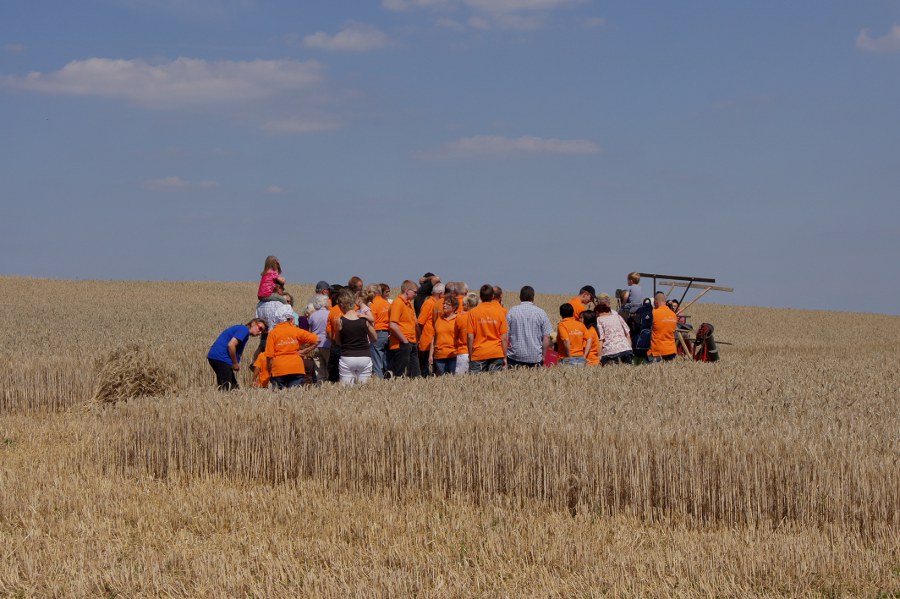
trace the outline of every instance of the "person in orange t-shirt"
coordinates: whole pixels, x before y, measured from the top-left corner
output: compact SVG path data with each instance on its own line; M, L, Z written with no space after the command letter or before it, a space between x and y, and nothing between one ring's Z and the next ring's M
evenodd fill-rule
M501 371L507 367L508 327L505 309L498 303L494 301L494 289L492 285L486 284L480 288L479 294L482 302L468 313L468 332L469 372L473 373Z
M587 304L594 302L596 293L594 287L590 285L586 285L581 288L578 295L567 302L573 306L574 316L576 318L580 317L581 313L587 310Z
M387 353L390 336L389 331L390 310L391 304L382 296L382 289L380 284L373 284L367 288L374 296L369 305L374 318L374 327L376 331L377 339L370 346L373 364L373 375L377 378L383 378L387 365Z
M456 355L457 321L460 317L457 313L458 301L455 295L446 295L443 300L442 307L442 313L434 322L434 335L430 350L430 357L429 361L432 365L435 376L440 376L446 374L454 374L456 370Z
M253 365L254 372L253 387L260 388L264 388L268 387L270 377L267 365L267 358L265 353L260 353Z
M430 354L434 333L434 321L442 314L445 285L439 282L432 287L432 295L425 300L420 309L418 317L416 330L418 338L418 356L421 375L426 377L431 373Z
M600 358L600 353L602 349L602 343L599 337L599 331L597 325L597 314L592 310L587 310L581 313L581 320L587 331L586 342L587 350L585 354L585 358L587 366L599 366L601 361Z
M648 362L669 361L674 360L677 354L677 349L675 341L675 332L679 318L666 304L666 297L664 293L658 291L654 298L653 320L651 332L651 346L648 352Z
M569 302L561 305L559 311L562 319L558 326L557 333L557 342L560 358L558 363L561 365L582 366L586 363L585 352L590 352L590 343L587 330L583 324L574 318L574 308Z
M456 321L456 352L457 356L456 369L455 374L468 374L469 370L469 355L468 342L469 320L469 312L477 306L479 302L478 296L474 293L470 292L464 298L460 307Z
M265 351L267 366L272 386L277 389L291 388L303 384L305 376L304 357L310 353L316 346L319 340L317 335L299 328L293 324L293 312L289 306L285 305L286 310L276 317L281 321L269 332Z
M331 344L327 367L328 382L339 383L339 362L341 353L339 344L335 343L334 336L335 324L341 317L343 313L337 300L340 294L345 291L353 293L350 290L340 285L334 284L330 290L330 297L332 302L332 306L329 311L326 329L326 335Z
M420 376L419 362L416 353L417 348L416 327L416 316L413 304L418 287L416 283L407 279L402 285L399 296L391 305L389 313L389 329L390 333L389 352L390 369L393 376L403 376L416 377Z

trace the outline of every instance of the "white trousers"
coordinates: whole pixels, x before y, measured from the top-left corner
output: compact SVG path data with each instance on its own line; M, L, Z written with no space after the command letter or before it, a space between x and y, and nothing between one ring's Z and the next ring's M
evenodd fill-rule
M468 374L469 370L469 354L457 354L457 360L455 374Z
M349 357L341 356L338 363L340 383L347 385L360 384L366 382L372 375L372 361L371 357Z

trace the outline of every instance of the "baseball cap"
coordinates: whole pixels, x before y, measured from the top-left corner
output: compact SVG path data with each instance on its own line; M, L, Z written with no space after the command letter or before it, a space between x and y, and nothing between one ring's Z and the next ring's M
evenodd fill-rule
M587 286L583 286L580 290L579 293L587 292L592 296L590 297L595 297L596 295L595 289L594 287L590 285L585 285Z
M320 291L329 289L330 287L329 283L323 280L320 280L316 285L315 289L317 292Z

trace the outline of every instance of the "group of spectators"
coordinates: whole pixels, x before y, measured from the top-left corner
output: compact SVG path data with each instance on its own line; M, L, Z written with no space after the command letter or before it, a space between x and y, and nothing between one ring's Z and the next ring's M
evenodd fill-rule
M619 310L613 310L611 297L586 284L573 298L559 307L560 321L555 331L546 312L534 304L535 291L530 285L520 288L519 304L508 310L503 305L503 289L490 284L482 285L475 294L462 282L443 282L430 271L416 281L404 280L396 299L391 299L391 288L384 283L365 285L360 277L352 277L345 286L318 282L313 297L298 313L292 296L284 291L284 280L277 259L270 256L262 273L255 318L244 325L233 325L220 334L207 355L220 389L236 388L242 353L249 337L261 337L253 362L254 385L285 388L328 381L352 385L376 378L435 376L499 371L508 368L529 368L555 364L573 366L650 362L676 358L675 333L678 317L662 293L655 295L650 349L635 349L632 339L634 318L644 303L637 272L628 274L628 287L616 293Z

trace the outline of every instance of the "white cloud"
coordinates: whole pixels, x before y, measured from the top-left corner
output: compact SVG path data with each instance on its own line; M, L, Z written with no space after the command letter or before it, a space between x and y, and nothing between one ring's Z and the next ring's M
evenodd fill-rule
M391 40L385 33L373 25L353 21L346 24L342 30L332 36L323 32L319 32L305 37L304 42L307 47L317 48L331 51L364 52L384 48L391 45Z
M454 141L436 149L422 153L420 157L430 159L480 158L485 157L501 158L525 155L551 154L560 155L591 155L598 154L601 150L595 143L588 140L567 140L529 136L514 138L499 136L473 136Z
M212 189L220 187L217 182L208 180L195 181L191 181L175 176L171 176L163 178L145 181L142 186L146 189L154 191L177 191L191 189Z
M270 120L262 124L260 128L267 133L283 135L318 133L334 130L340 127L340 122L332 117L310 118L291 117L283 119Z
M416 8L427 8L450 5L450 0L382 0L382 6L388 10L399 11L404 11Z
M877 38L873 38L869 36L868 29L861 30L856 40L856 47L867 51L884 53L895 52L900 52L900 25L894 24L889 33Z
M25 47L23 44L15 43L7 43L2 46L2 52L9 54L17 54L25 51Z
M230 103L264 99L280 92L304 90L316 87L322 79L323 67L317 61L266 60L244 61L208 61L199 59L179 58L170 62L151 64L141 60L93 58L71 62L58 71L45 73L33 72L24 77L4 77L0 80L7 86L44 93L119 98L152 108L175 108L185 106Z
M283 188L277 185L271 185L265 188L266 193L274 195L279 195L284 192Z
M466 9L469 14L465 21L471 28L484 30L496 28L501 29L532 30L538 29L543 25L545 16L552 11L583 3L588 0L382 0L382 6L391 10L401 11L419 8ZM443 18L437 22L443 28L460 29L461 21Z

